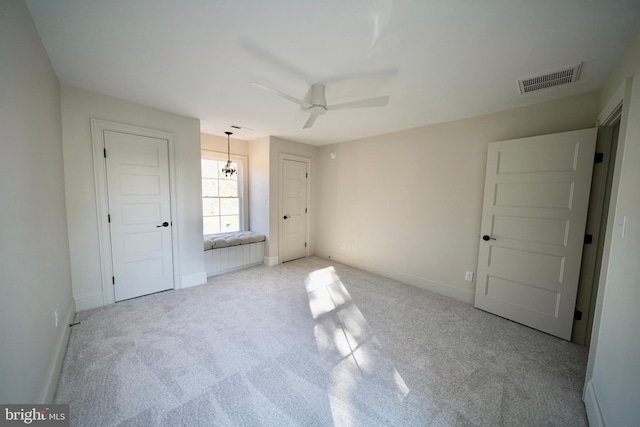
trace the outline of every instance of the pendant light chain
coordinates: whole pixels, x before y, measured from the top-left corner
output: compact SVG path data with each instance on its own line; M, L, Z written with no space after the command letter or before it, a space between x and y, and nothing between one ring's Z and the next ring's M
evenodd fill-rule
M224 133L227 135L228 143L228 160L226 164L222 169L222 173L228 178L232 176L236 173L236 168L234 168L230 159L230 136L233 133L228 131Z

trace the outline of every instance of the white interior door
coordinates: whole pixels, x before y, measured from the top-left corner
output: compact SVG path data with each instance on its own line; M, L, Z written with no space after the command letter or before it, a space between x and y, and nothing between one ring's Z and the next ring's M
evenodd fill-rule
M172 247L168 144L167 140L112 131L105 131L106 166L113 273L114 279L115 302L173 288L173 260Z
M307 182L308 174L306 162L283 159L281 177L282 181L281 185L282 191L281 197L282 213L280 224L282 232L280 257L282 262L305 257L307 250L306 222L307 208Z
M491 143L488 149L481 231L475 299L476 307L559 337L568 340L571 336L586 221L597 129L578 131Z

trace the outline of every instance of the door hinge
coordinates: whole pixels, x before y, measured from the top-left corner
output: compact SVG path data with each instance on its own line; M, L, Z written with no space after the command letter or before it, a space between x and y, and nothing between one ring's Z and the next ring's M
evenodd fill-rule
M308 211L306 207L305 209L305 213L308 213Z
M103 150L104 159L105 158L107 157L107 151L105 147Z
M575 310L574 313L574 319L577 320L582 320L582 312L577 310Z
M110 214L108 214L108 221L110 224L111 221Z
M604 153L595 152L594 162L595 164L602 163L604 159Z
M305 173L305 178L308 178L308 173Z
M592 244L593 240L593 236L590 234L585 234L584 240L584 244Z
M305 242L305 249L307 246L307 242Z
M112 284L115 285L115 278L116 277L112 276Z

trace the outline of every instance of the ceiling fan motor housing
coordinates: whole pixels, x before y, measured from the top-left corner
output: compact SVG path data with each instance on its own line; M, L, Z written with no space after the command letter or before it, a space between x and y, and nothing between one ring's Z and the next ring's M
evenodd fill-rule
M327 112L327 108L325 106L319 105L311 105L313 106L309 107L307 111L311 114L314 115L321 115L326 113Z
M327 103L325 95L325 86L321 84L313 84L311 88L310 104L313 106L321 106L325 107L325 112L326 110Z

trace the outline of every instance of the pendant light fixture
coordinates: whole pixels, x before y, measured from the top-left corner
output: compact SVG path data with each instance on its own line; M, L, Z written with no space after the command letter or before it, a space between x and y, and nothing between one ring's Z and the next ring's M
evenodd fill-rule
M232 176L236 173L236 168L234 168L230 159L230 136L233 133L228 131L224 133L227 135L228 143L228 160L226 164L222 169L222 173L228 178Z

